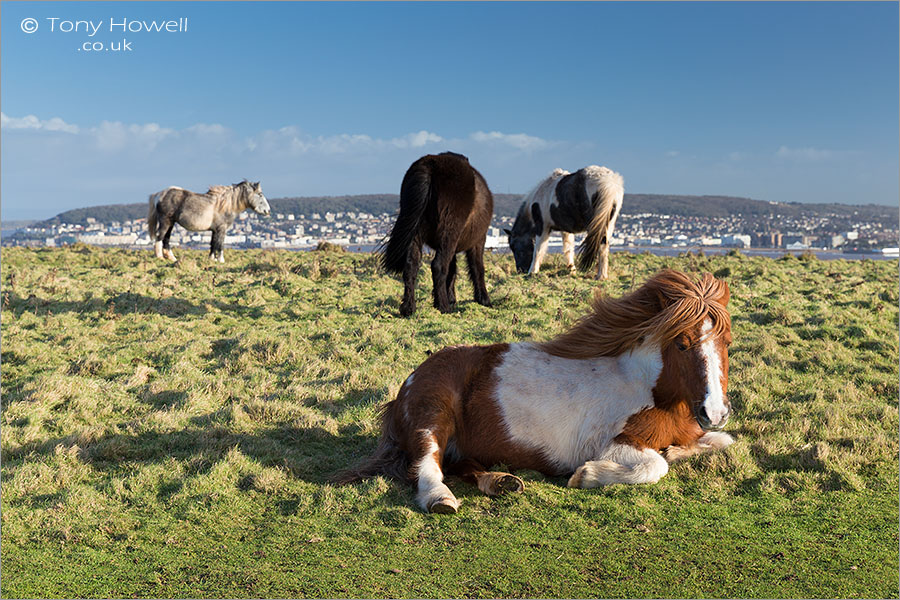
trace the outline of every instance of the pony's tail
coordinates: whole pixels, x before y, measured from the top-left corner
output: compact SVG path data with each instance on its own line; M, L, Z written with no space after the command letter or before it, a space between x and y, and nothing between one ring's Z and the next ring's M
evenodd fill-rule
M423 162L418 162L412 165L405 175L401 186L399 214L390 234L388 241L382 247L382 264L388 272L402 273L409 251L419 231L420 225L432 193L431 170L429 165Z
M598 190L592 199L594 213L586 235L579 249L578 266L581 271L587 271L592 267L596 260L602 243L609 243L605 239L610 232L608 231L610 222L614 217L618 206L620 206L624 195L624 181L620 174L608 169L603 168L599 175L598 182Z
M360 480L380 475L402 481L408 480L408 458L400 447L392 428L389 424L389 414L390 404L382 415L383 432L378 446L373 455L350 469L340 471L329 478L330 482L339 485L349 484Z
M148 231L151 242L154 240L157 232L158 219L156 206L159 192L149 195L149 208L147 222Z

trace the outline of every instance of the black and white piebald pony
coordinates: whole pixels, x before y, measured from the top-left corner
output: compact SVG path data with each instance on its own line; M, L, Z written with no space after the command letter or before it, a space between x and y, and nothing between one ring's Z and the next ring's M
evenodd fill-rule
M574 233L587 232L580 249L579 268L586 272L599 257L597 279L606 279L608 275L609 240L620 212L624 195L624 183L621 175L605 167L589 166L572 173L559 169L555 170L528 194L520 208L512 229L506 229L518 272L538 273L547 250L550 232L561 231L563 241L563 249L569 269L574 271Z

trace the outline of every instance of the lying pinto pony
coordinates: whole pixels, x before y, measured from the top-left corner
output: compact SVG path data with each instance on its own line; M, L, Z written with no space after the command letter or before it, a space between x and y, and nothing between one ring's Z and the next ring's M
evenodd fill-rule
M460 503L443 481L445 474L459 475L489 495L524 490L522 479L507 473L487 471L486 466L502 463L513 469L533 469L552 476L571 474L568 486L586 488L618 483L654 483L668 471L668 462L699 452L722 449L734 441L722 431L731 409L726 398L728 366L727 348L731 341L728 285L707 273L698 283L678 271L663 270L635 291L620 298L596 297L591 311L567 332L548 342L448 347L432 355L405 380L395 400L387 404L382 415L382 436L374 456L352 470L337 474L335 481L342 484L381 474L411 482L418 488L417 500L425 511L455 514Z

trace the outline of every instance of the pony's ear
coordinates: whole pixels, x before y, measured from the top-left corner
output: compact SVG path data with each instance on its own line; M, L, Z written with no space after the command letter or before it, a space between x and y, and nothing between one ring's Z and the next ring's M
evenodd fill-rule
M534 223L534 230L536 235L539 235L543 233L544 225L540 205L536 202L531 205L532 216Z
M512 231L510 229L506 228L503 229L503 231L508 235L506 236L510 236L512 235Z
M672 304L673 300L664 294L662 290L658 288L654 290L655 294L655 298L658 303L660 310L664 310L669 307L670 304Z
M730 299L730 290L728 285L726 281L721 280L722 284L722 291L721 302L723 306L727 306Z
M260 188L260 183L258 180L256 183L255 181L252 185L254 189L259 190Z

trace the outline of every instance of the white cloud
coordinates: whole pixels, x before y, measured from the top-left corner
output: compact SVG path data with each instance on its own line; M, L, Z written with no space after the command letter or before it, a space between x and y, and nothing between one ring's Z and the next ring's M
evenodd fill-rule
M790 148L783 145L776 151L775 156L780 159L814 162L832 159L836 157L837 153L833 151L810 147L798 148Z
M57 116L47 120L42 120L34 115L30 115L20 118L12 118L1 112L0 113L0 126L4 129L32 129L50 131L59 131L69 133L78 133L79 129L76 125L72 125L65 122Z
M117 151L136 147L140 149L153 150L161 142L167 138L175 136L177 132L173 129L165 128L156 123L138 124L131 124L127 125L120 122L103 121L99 126L88 130L89 135L94 138L99 148L106 150Z
M531 151L543 149L549 145L547 141L540 138L522 133L518 134L507 134L496 131L488 132L478 131L470 135L470 139L479 143L489 143L505 145L524 151Z
M418 132L408 134L400 138L396 138L392 140L395 145L402 148L408 147L417 148L423 147L428 144L439 143L444 141L442 137L434 133L423 130Z

